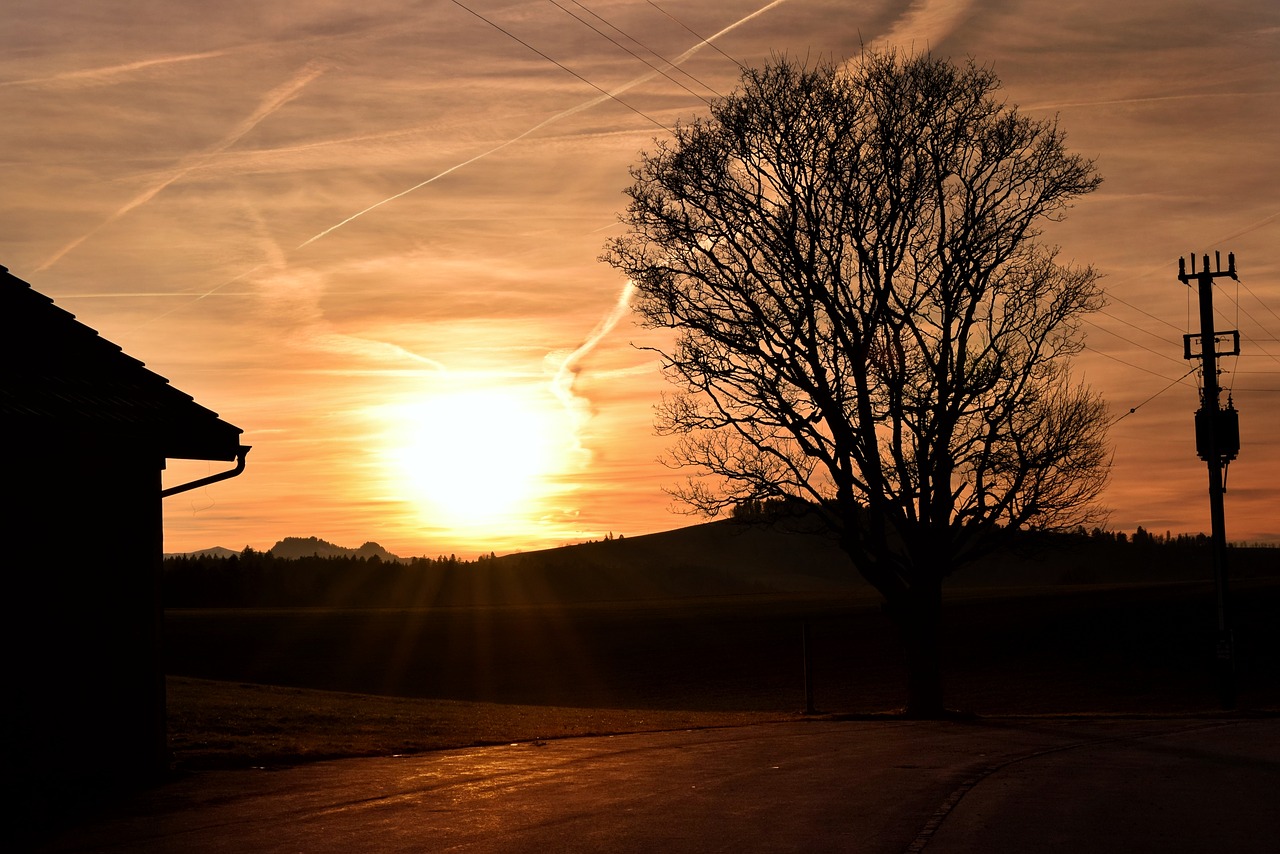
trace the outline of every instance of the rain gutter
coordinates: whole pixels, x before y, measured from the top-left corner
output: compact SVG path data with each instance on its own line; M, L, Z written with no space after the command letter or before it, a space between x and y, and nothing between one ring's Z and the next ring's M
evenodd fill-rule
M162 490L160 494L162 498L167 497L214 483L236 477L245 470L246 457L252 446L240 445L238 448L236 465L233 469Z

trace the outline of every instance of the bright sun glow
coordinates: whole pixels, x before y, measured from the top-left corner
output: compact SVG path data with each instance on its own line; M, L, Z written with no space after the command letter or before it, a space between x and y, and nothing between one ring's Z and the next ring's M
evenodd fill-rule
M396 430L390 461L398 491L418 504L423 523L462 530L489 527L537 514L540 501L549 494L551 478L571 463L573 435L568 415L549 395L513 388L489 388L443 394L393 411Z

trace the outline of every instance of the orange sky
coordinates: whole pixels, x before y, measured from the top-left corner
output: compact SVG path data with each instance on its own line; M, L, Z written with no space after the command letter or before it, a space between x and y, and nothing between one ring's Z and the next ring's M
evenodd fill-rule
M1077 371L1112 403L1116 422L1114 479L1105 497L1115 530L1208 531L1206 471L1194 453L1195 378L1180 355L1196 309L1176 277L1179 254L1235 251L1242 282L1218 287L1219 327L1241 329L1243 356L1224 363L1241 419L1243 451L1228 473L1227 534L1233 540L1280 542L1280 156L1280 7L1272 0L1229 2L998 0L900 2L835 0L461 0L424 0L197 2L193 0L9 0L0 9L6 48L0 55L0 263L244 431L253 449L244 476L166 500L166 549L268 547L283 536L316 536L351 547L371 538L402 555L503 552L688 525L661 490L680 476L659 466L650 413L664 386L625 307L624 282L597 257L623 206L628 166L656 134L735 85L735 64L761 64L773 53L850 58L862 43L895 44L995 66L1009 99L1034 116L1059 115L1072 149L1095 159L1106 183L1045 234L1070 259L1100 267L1113 302L1091 321ZM216 472L222 464L171 464L167 484ZM660 66L662 57L680 65L661 76L631 53Z

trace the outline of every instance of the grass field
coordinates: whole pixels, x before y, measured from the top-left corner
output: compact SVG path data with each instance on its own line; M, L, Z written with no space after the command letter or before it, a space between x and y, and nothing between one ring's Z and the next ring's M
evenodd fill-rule
M865 597L814 596L735 597L567 606L353 611L330 609L172 611L166 619L171 745L178 768L267 765L343 756L376 755L583 735L730 725L795 718L805 710L800 628L808 622L815 703L821 713L890 713L902 704L905 675L893 627L875 603ZM959 591L948 601L942 630L949 705L979 714L1156 714L1212 711L1218 707L1211 674L1215 612L1210 584L1172 584L1027 591ZM1280 579L1257 579L1238 585L1233 600L1239 659L1240 706L1247 709L1280 710Z
M564 737L731 726L791 719L798 714L759 712L711 712L656 710L595 709L392 697L175 677L168 677L170 745L176 770L279 765L342 757L390 755L471 746L520 742L533 743Z

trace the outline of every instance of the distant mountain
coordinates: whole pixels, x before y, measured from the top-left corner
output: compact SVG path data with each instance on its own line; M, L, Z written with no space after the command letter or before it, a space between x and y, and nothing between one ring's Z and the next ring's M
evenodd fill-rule
M291 559L314 556L325 557L347 557L368 558L377 557L384 561L401 562L405 559L391 553L375 542L367 542L355 549L342 547L315 537L302 538L296 537L286 537L275 544L270 550L275 557Z

